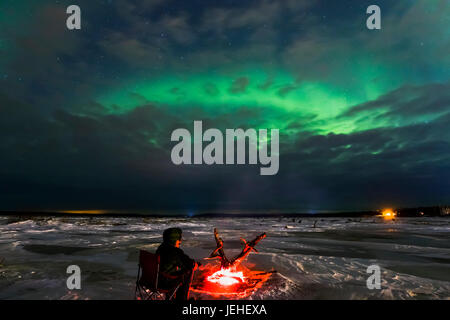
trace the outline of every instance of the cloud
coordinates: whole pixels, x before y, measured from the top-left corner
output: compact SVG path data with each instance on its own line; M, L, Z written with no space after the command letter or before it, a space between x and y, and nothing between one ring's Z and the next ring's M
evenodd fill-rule
M207 83L204 85L204 89L205 93L211 96L217 96L217 95L219 92L218 88L212 83Z
M447 113L450 107L450 83L437 83L420 86L413 86L409 85L399 88L381 96L377 100L370 101L351 107L340 116L345 118L356 117L360 117L361 122L367 121L391 124L406 124L419 121L429 121L445 113Z
M427 123L418 123L398 127L378 128L345 134L321 134L296 130L281 132L280 173L269 179L262 179L254 166L204 166L192 167L174 166L170 160L171 143L169 138L172 130L182 127L192 129L193 120L204 119L204 127L231 128L257 127L264 119L275 118L289 122L291 115L268 108L243 107L223 114L212 114L201 108L183 107L176 112L147 103L121 114L110 114L100 105L81 114L61 110L45 115L38 110L2 95L0 99L1 110L10 117L0 119L0 150L3 156L0 163L2 181L7 181L9 188L2 191L2 203L7 207L16 207L23 203L39 208L56 209L80 206L102 208L180 210L191 208L202 211L239 209L244 210L280 209L279 203L283 203L283 210L330 209L352 209L377 207L387 203L411 206L419 197L424 205L440 199L446 199L449 186L450 138L447 128L450 123L450 114L446 113ZM306 117L293 127L300 127L310 120ZM426 92L427 88L418 88L418 92ZM260 197L270 191L271 197ZM391 96L402 96L393 91Z
M281 4L277 2L265 1L260 1L257 6L232 8L218 7L207 9L204 14L201 30L206 31L211 31L221 33L231 29L246 28L255 28L262 27L264 24L271 23L280 18Z
M245 92L250 82L248 77L241 77L234 80L229 89L230 93L236 94Z
M103 39L100 43L101 48L109 55L113 55L117 58L125 62L130 66L136 67L150 67L153 65L163 65L167 62L166 49L157 45L146 43L122 33L111 33L107 38Z
M286 86L282 86L278 91L278 94L282 97L286 96L288 94L293 91L297 89L298 87L294 85L284 85Z
M38 5L22 2L2 14L0 89L0 178L3 182L0 200L4 208L62 208L85 207L165 210L282 209L286 210L372 208L388 203L399 205L433 204L449 201L449 68L447 14L449 3L423 1L387 3L382 9L383 22L381 32L369 32L364 25L365 12L358 9L334 10L342 5L302 0L207 3L199 7L186 2L132 0L103 3L83 2L83 31L70 33L65 27L65 7L48 2ZM205 126L223 129L282 125L280 174L266 179L259 177L257 168L249 166L176 167L170 161L170 132L176 128L191 128L193 120L203 119ZM110 98L111 107L98 103L104 95L111 97L116 92L123 92L123 99ZM176 79L201 79L193 84ZM150 84L148 92L135 83ZM195 96L195 106L186 97ZM229 99L233 105L224 105L223 100ZM334 130L338 125L347 130Z

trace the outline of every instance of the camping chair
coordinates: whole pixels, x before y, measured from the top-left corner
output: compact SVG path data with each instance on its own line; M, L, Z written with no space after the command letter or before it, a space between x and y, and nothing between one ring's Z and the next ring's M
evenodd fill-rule
M137 300L172 300L181 285L181 281L171 289L164 289L158 288L158 283L161 276L162 276L159 269L160 263L160 256L140 249L138 272L136 283L135 296Z

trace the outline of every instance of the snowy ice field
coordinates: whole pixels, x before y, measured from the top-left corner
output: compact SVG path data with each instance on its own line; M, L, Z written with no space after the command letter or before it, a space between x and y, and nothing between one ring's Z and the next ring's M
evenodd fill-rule
M91 217L36 217L26 220L13 217L0 216L0 299L133 299L139 249L155 251L161 240L162 231L169 227L182 227L185 240L182 244L182 249L193 258L200 260L208 256L215 247L213 228L217 226L225 243L225 250L228 256L238 254L242 247L239 237L250 239L263 232L268 234L257 246L259 254L251 253L244 265L259 270L278 270L250 299L450 299L450 218L399 218L394 221L388 221L378 218L196 218ZM73 264L80 266L82 275L81 290L68 290L66 286L66 267ZM381 290L369 290L366 285L368 265L377 264L381 269Z

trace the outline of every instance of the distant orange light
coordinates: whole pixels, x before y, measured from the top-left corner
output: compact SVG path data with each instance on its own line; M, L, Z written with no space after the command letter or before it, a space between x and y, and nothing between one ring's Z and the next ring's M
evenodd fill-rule
M71 214L104 214L108 212L105 210L64 210L66 211L61 211L62 213Z
M387 219L393 219L396 215L395 211L391 209L384 209L382 212L382 216Z

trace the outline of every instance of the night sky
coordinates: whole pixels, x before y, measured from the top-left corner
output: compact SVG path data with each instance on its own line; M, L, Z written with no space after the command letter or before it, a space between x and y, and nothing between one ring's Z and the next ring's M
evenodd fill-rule
M276 1L120 0L99 1L0 0L0 210L97 210L194 213L205 212L317 212L325 210L361 210L387 207L450 204L450 0L351 1L295 0ZM175 166L171 161L171 132L177 128L193 129L193 120L202 120L206 128L280 128L280 169L276 176L259 176L259 165ZM82 30L66 29L66 7L71 4L80 5L82 13ZM382 15L382 30L368 30L366 8L372 4L380 5Z

